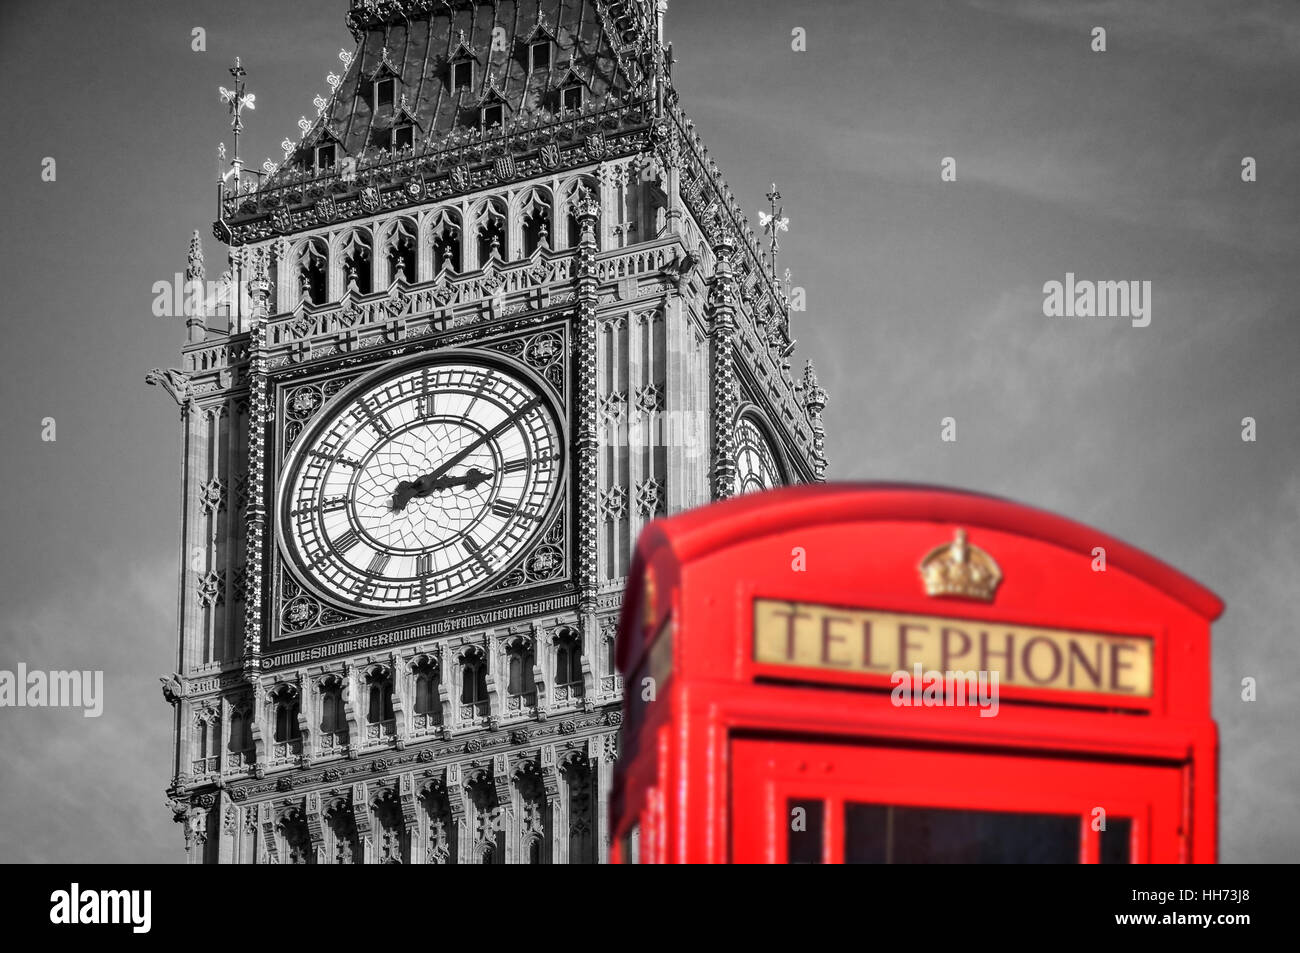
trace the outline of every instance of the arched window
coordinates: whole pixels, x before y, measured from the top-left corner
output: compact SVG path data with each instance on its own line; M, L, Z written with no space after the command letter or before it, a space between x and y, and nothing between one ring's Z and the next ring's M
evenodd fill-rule
M468 705L487 702L486 671L486 661L476 655L466 656L462 663L462 682L461 703Z
M539 865L542 863L541 842L540 838L534 837L529 840L527 850L528 864L535 865Z
M524 257L530 257L540 248L550 248L551 211L549 199L539 190L533 189L521 204L523 248Z
M327 299L328 277L328 254L326 245L322 239L316 238L309 240L302 245L297 256L297 270L300 296L300 300L317 305L325 303Z
M461 271L461 231L458 218L453 212L444 209L438 212L431 229L434 270L435 274L441 272L444 267L453 272Z
M604 638L605 658L605 672L609 675L613 675L617 673L616 653L616 640L613 636Z
M237 710L231 714L230 727L230 733L227 742L227 751L233 754L243 750L240 744L244 721L243 713Z
M436 675L430 671L422 671L417 673L416 677L414 709L417 714L429 714L435 712L437 704Z
M392 701L392 681L390 676L384 673L375 672L368 679L368 693L367 722L373 725L392 720L395 716Z
M571 757L560 766L560 774L564 784L564 790L561 796L567 800L567 812L569 820L569 863L576 864L595 863L594 816L592 773L584 756Z
M236 765L244 763L245 753L253 748L251 732L251 718L250 713L246 708L240 707L234 710L231 715L227 750L232 756L229 763Z
M480 266L484 265L494 257L504 260L506 252L506 212L498 200L491 199L483 203L477 218L476 233Z
M533 679L534 654L531 644L521 640L514 643L507 651L508 679L507 694L512 697L520 697L535 691Z
M198 742L197 746L199 759L206 759L209 754L209 723L205 720L200 720L197 726L198 732Z
M356 864L362 861L353 813L347 803L340 801L330 806L324 813L327 855L336 864Z
M390 230L385 241L385 255L389 269L390 283L400 279L409 284L416 281L416 241L414 224L406 219L399 219Z
M342 730L344 723L344 716L340 689L335 686L327 686L322 691L322 709L320 730L325 733L332 733Z
M406 860L406 840L404 836L405 825L402 809L396 795L391 791L387 791L375 800L372 804L376 833L374 848L375 854L374 861L381 864L403 864Z
M421 732L429 731L442 723L441 701L439 695L439 671L437 662L430 657L421 656L414 661L411 668L414 683L413 710L410 728L414 731Z
M581 647L579 641L571 635L563 635L556 640L555 669L555 682L557 686L569 687L582 684Z
M297 865L315 863L314 852L311 847L310 837L306 820L301 811L294 809L284 815L277 826L280 837L279 846L283 863Z
M295 694L286 687L271 696L273 707L273 741L278 744L290 742L299 738L300 734L298 722L299 704Z
M371 291L371 250L368 238L363 231L356 229L349 233L341 248L343 270L346 290L358 295L368 295Z

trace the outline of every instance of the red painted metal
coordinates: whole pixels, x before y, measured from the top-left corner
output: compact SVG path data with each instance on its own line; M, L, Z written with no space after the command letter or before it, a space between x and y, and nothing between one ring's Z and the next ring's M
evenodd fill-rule
M1210 713L1210 624L1224 610L1220 599L1196 582L1134 547L1078 523L1009 501L954 490L891 484L845 484L793 488L736 499L649 524L639 540L620 619L617 659L626 680L622 746L611 799L614 861L671 862L783 861L787 800L811 796L826 805L823 860L841 860L844 803L1079 815L1079 860L1097 861L1098 837L1088 820L1098 808L1132 820L1132 860L1214 862L1217 856L1217 730ZM980 717L975 707L901 707L891 704L888 679L871 673L777 669L754 661L753 603L758 598L1025 627L1145 637L1153 643L1153 688L1148 698L1002 685L997 717ZM959 527L998 563L1004 577L992 600L927 596L917 567L924 554L951 540ZM1105 549L1106 571L1093 571L1097 547Z

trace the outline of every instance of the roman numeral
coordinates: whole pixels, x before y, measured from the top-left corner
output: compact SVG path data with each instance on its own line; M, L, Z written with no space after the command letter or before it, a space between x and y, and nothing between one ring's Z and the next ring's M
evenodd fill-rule
M334 457L317 450L311 450L307 455L331 463L335 463L345 465L355 469L361 469L361 463L357 461L342 456Z
M480 545L470 536L465 536L464 541L465 547L481 566L487 571L491 571L492 567L488 559L483 556Z
M508 473L517 472L528 468L531 462L530 458L525 457L523 459L512 461L504 465L502 469L504 473Z
M313 513L318 510L323 514L345 509L347 507L348 501L346 497L336 497L318 502L313 500L304 503L299 507L290 511L290 516L296 517Z
M390 560L390 555L385 553L375 553L367 567L367 572L372 575L378 575L382 574Z
M332 542L333 547L340 551L345 552L357 545L360 541L359 535L353 530L349 530L340 537Z
M429 554L423 554L416 557L416 572L418 576L424 576L431 575L433 571L432 562L432 556Z
M392 429L380 412L367 400L362 400L359 404L360 411L367 421L381 437L387 437L391 435Z
M475 380L471 388L472 399L464 412L467 417L476 403L482 395L487 389L490 381L486 376L479 376Z
M491 505L491 512L495 515L507 519L511 518L515 513L517 508L516 504L507 503L498 499Z

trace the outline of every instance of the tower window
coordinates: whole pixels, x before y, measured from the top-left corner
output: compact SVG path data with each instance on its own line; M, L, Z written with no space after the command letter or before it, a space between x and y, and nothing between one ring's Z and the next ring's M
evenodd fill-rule
M482 123L485 128L499 127L503 124L504 118L504 106L499 103L494 103L483 107L482 112Z
M275 708L274 741L279 744L299 738L299 728L297 720L298 708L296 701L285 700L277 703Z
M561 92L561 102L562 110L567 111L572 111L581 110L583 103L583 88L580 84L574 83L563 88Z
M465 60L453 64L452 71L452 91L456 92L463 89L470 89L473 85L473 61Z
M582 683L582 672L580 648L576 641L570 638L560 640L556 647L555 664L555 685L560 686L571 686Z
M404 123L394 128L392 134L392 146L394 150L399 150L412 148L414 136L413 129L413 125L409 123Z
M333 144L324 144L316 147L316 168L318 172L331 170L335 167L336 159L336 146Z
M369 684L367 720L371 725L393 720L394 716L394 710L392 704L392 683L385 677L379 676L372 679Z
M376 81L374 85L374 108L376 113L386 108L391 108L395 101L396 79L392 77L386 77Z
M549 69L551 65L551 44L549 40L532 43L530 47L530 70L536 71Z
M462 674L462 685L461 700L462 704L474 704L488 701L486 682L486 664L480 659L468 659L463 663Z
M336 688L325 689L322 695L322 712L320 730L325 733L333 733L342 730L344 720L340 691Z
M507 687L507 695L514 697L519 697L534 691L533 674L534 657L531 646L517 645L508 652L507 659L508 680Z

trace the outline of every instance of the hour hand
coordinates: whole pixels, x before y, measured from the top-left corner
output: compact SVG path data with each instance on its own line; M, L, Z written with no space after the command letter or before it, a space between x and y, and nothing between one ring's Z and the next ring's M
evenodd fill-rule
M404 511L408 502L417 495L416 491L417 483L409 481L400 481L393 495L391 502L391 511L398 512Z
M472 489L491 479L492 474L473 467L461 476L437 476L426 474L413 481L400 481L392 497L392 512L403 511L412 498L426 498L435 492L461 486Z

